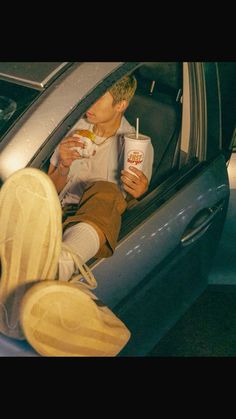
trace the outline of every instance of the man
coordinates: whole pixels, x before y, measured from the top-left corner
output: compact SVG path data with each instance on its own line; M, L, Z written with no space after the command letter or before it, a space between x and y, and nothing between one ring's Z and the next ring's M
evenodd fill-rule
M19 320L22 299L29 287L33 294L35 281L54 280L69 281L78 268L94 256L99 257L110 257L115 249L121 223L121 216L127 207L127 197L140 198L147 190L151 175L153 159L153 149L151 145L147 153L146 164L142 172L133 167L133 175L123 169L123 134L134 131L123 115L136 90L136 79L131 75L125 77L118 82L89 108L85 118L80 120L73 128L72 132L57 147L51 159L48 176L36 169L21 169L7 179L0 192L0 253L2 273L0 284L0 332L18 339L25 339ZM76 138L73 133L78 128L88 129L94 133L97 146L96 154L89 158L82 158L80 153L73 147L83 146L80 138ZM75 214L67 216L66 209L69 204L77 204ZM96 287L96 280L90 274L90 287ZM63 236L61 220L61 205L64 211ZM65 300L70 303L71 296ZM49 289L45 286L43 293Z
M132 198L139 198L146 192L151 177L153 158L153 149L150 144L145 161L144 173L132 167L133 175L123 170L123 135L128 132L133 132L134 128L130 125L123 115L134 95L137 83L133 75L125 77L119 81L97 101L91 107L86 114L86 118L79 121L72 130L80 129L89 130L96 135L95 142L98 146L95 155L90 158L82 158L79 152L75 150L75 146L83 146L79 138L73 137L73 132L61 142L52 157L48 173L55 185L63 208L70 204L81 204L75 216L69 217L64 223L64 229L63 242L73 247L84 263L94 256L101 257L108 257L114 252L120 228L121 216L127 206L126 198L128 193ZM69 252L63 251L59 260L59 280L69 280L76 268ZM96 198L96 212L94 208Z

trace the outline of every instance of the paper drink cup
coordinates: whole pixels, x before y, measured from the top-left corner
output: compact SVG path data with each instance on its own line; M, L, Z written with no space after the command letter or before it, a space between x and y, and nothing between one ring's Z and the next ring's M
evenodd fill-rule
M151 141L150 137L140 134L139 135L137 140L135 132L134 134L133 134L126 134L124 137L125 142L124 151L124 170L126 170L131 173L134 174L134 172L131 172L129 169L130 166L136 167L137 169L142 171L146 153L148 145L149 145Z

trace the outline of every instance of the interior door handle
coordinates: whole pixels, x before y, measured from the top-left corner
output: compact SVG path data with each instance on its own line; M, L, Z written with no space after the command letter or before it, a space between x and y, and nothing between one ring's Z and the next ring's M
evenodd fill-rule
M201 210L194 218L190 223L184 233L181 239L181 243L183 246L187 246L188 244L192 244L195 240L199 239L208 229L212 223L214 219L223 209L225 204L225 200L221 200L221 201L212 207Z

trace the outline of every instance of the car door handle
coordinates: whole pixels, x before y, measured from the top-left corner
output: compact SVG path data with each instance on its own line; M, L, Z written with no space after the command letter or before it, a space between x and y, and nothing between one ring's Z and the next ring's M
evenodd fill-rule
M181 239L181 244L184 246L191 244L202 236L208 229L212 223L214 219L223 209L225 204L225 200L222 200L212 207L201 210L194 218L190 223L186 229Z

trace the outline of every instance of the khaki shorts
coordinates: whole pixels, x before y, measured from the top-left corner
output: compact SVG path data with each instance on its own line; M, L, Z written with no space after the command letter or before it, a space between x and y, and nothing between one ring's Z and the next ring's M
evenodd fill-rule
M75 224L79 222L88 222L90 221L97 225L103 232L106 237L106 243L99 251L95 257L108 257L113 255L116 246L121 225L121 216L127 208L127 202L116 184L106 181L97 181L90 185L85 191L79 205L69 205L63 208L63 231Z

